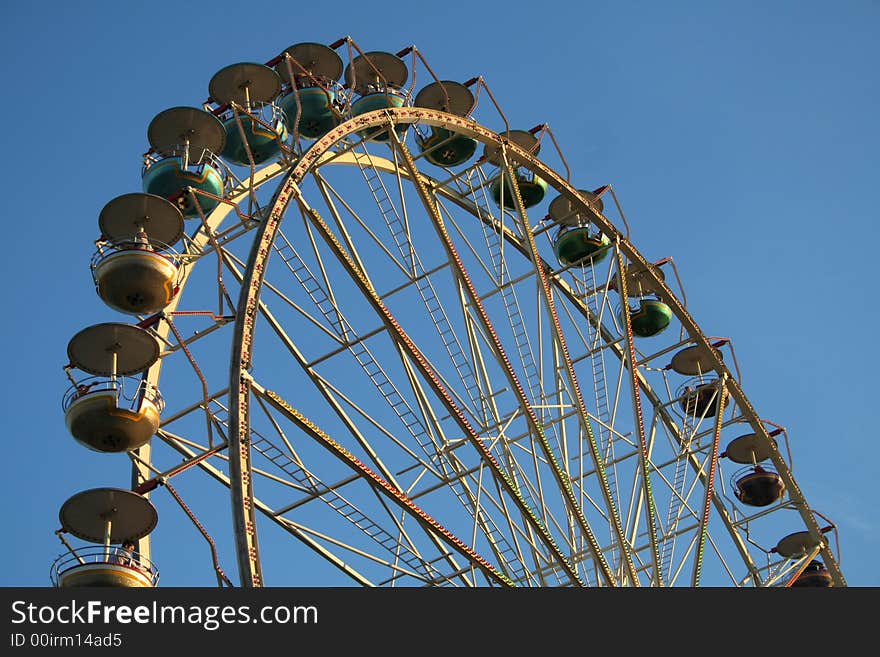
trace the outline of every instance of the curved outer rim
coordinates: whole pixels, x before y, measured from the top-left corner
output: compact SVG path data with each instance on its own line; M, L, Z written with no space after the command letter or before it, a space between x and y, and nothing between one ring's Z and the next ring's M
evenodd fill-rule
M238 392L230 395L229 421L230 429L230 489L241 586L262 586L262 575L255 529L256 520L248 442L249 424L250 367L256 314L267 261L276 232L291 200L299 193L298 184L327 151L340 140L355 132L392 123L418 123L452 130L476 139L488 146L500 147L504 141L501 136L470 119L418 107L385 108L361 115L338 126L316 141L287 174L276 190L267 219L257 227L243 279L237 307L230 366L230 389ZM646 277L654 283L662 300L668 304L695 344L712 349L708 339L662 278L649 267L650 263L603 214L583 201L574 187L548 166L514 144L506 141L505 145L517 158L517 162L540 176L562 193L568 195L573 205L580 204L585 212L589 209L595 213L594 223L604 233L612 237L631 264L647 269ZM797 510L809 532L822 543L821 553L836 585L847 584L813 513L762 422L737 381L720 358L714 357L714 370L726 374L728 390L757 435L772 445L770 459L782 477ZM225 203L218 207L224 216L229 210ZM278 163L264 169L274 168L277 174ZM216 225L214 211L209 218Z

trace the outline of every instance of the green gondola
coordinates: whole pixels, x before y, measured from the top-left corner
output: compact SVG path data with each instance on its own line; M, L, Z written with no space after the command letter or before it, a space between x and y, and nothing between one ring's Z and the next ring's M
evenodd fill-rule
M607 256L611 240L605 235L592 230L587 226L578 226L571 228L563 228L557 235L555 241L555 249L558 260L562 265L567 266L582 264L598 263Z
M533 207L540 203L545 197L548 187L547 183L542 179L529 173L517 171L515 175L524 207L528 208ZM514 209L516 205L513 197L512 190L504 188L503 181L503 177L499 177L491 184L490 193L495 203L501 206L502 187L504 192L504 207Z
M352 104L351 114L353 118L373 111L384 109L404 106L405 99L402 95L390 92L386 93L378 92L362 96ZM372 141L385 142L391 138L387 130L376 133L376 127L360 131L357 134ZM406 123L395 127L395 131L401 138L407 127Z
M163 159L150 166L143 175L143 189L145 193L158 195L175 201L185 218L193 218L200 215L190 193L180 194L187 187L193 187L218 197L223 195L224 181L219 169L211 164L205 163L184 168L182 158L178 156ZM198 201L203 212L208 213L219 204L220 200L199 194Z
M250 161L245 143L249 148L255 164L261 164L279 153L281 148L280 143L287 139L287 130L283 120L276 120L274 132L253 118L244 114L240 114L241 130L234 117L224 121L224 128L226 132L226 144L221 156L231 162L244 166L250 166Z
M462 164L471 158L474 154L478 144L477 140L453 132L444 128L432 127L430 137L420 142L420 150L424 153L427 161L437 166L450 167Z
M315 86L298 89L289 93L282 98L279 103L286 117L288 126L293 126L299 116L297 131L299 136L309 139L318 139L334 128L339 124L339 117L334 109L335 95L334 91Z
M667 328L671 322L672 312L668 305L658 300L642 299L637 310L630 309L630 320L633 334L638 337L649 337L656 336Z

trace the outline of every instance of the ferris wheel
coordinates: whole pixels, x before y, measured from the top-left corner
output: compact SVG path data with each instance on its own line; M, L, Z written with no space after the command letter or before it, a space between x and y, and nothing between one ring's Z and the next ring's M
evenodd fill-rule
M128 453L132 464L132 490L104 487L75 492L61 507L59 537L67 549L50 571L55 585L156 586L161 555L151 555L150 535L163 530L151 498L169 493L212 546L211 570L221 585L232 583L220 560L236 563L240 586L272 586L257 531L271 524L343 574L353 586L843 586L833 523L809 505L794 478L786 429L758 414L744 393L731 339L704 334L688 309L672 258L650 259L635 247L614 187L582 180L570 170L549 126L512 127L482 76L460 82L438 77L418 48L366 52L348 37L329 45L299 42L266 63L232 63L211 78L203 107L173 107L158 114L148 126L142 191L117 195L101 210L92 272L97 294L118 317L86 321L67 347L69 389L62 402L68 430L82 446L100 453ZM234 553L220 556L177 476L196 471L208 478L231 519ZM114 545L132 540L135 552Z

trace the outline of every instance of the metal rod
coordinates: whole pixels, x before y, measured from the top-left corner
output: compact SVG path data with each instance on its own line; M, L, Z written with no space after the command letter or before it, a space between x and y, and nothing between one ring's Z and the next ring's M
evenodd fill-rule
M111 533L112 531L112 519L108 518L106 521L104 539L105 556L105 560L109 562L110 558Z
M57 530L55 533L59 539L62 543L74 557L78 560L80 564L85 564L86 562L76 551L74 547L69 543L63 535L63 530Z

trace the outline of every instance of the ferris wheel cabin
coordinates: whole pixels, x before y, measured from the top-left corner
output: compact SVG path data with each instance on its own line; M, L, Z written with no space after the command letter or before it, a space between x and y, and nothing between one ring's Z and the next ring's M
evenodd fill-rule
M129 376L146 370L159 358L159 343L147 330L134 325L106 322L83 329L72 338L68 346L68 354L71 366L93 375L75 382L68 390L62 402L67 428L78 442L90 449L101 452L127 452L146 444L158 429L164 402L158 390L144 379L137 379Z
M155 195L135 193L120 196L109 202L100 213L99 222L102 238L92 259L91 268L98 295L109 307L122 313L144 315L156 313L170 303L177 292L181 269L179 257L172 247L183 235L184 220L180 211L172 202Z
M191 107L176 107L161 112L151 122L148 128L148 137L152 150L146 155L142 174L144 192L175 200L186 219L200 216L199 209L204 213L208 213L218 205L223 194L226 176L225 170L217 155L224 151L226 140L226 130L221 122L211 113ZM203 195L197 193L198 205L186 188L202 191Z
M661 333L671 324L672 312L668 305L659 300L649 299L641 299L637 308L628 308L632 331L635 336L643 338L652 337Z
M343 72L343 61L332 48L318 43L300 43L287 48L275 68L289 90L278 102L284 114L289 131L293 132L294 126L298 135L308 139L318 139L338 125L343 114L345 97L338 82Z
M785 485L781 476L766 462L772 453L768 442L759 438L756 434L750 433L737 438L730 443L722 455L735 463L747 465L733 474L731 481L734 494L744 504L760 507L767 506L781 500L785 493Z
M833 581L830 573L823 563L817 560L812 560L792 584L791 587L812 587L827 588L833 586Z
M351 105L351 113L352 117L383 109L405 106L406 96L402 90L409 76L409 72L405 63L397 56L387 52L374 51L356 57L345 69L345 81L358 97ZM390 135L386 130L378 131L375 128L358 132L359 135L372 141L385 142L390 140ZM402 137L408 126L401 125L394 128L398 135Z
M462 164L474 156L477 146L477 140L440 127L431 127L429 136L425 137L417 132L417 140L421 151L428 162L441 167L450 167ZM452 81L438 81L425 86L416 96L414 106L437 110L463 117L469 116L475 104L474 97L466 85Z
M159 578L158 569L146 556L133 549L139 539L146 537L156 527L158 516L155 507L144 497L132 491L112 488L99 488L80 492L66 501L59 512L61 528L57 534L68 533L88 543L88 545L76 548L62 539L68 551L57 558L52 566L50 578L56 588L103 587L132 588L150 588L156 586ZM121 543L121 548L112 546ZM124 548L127 543L131 549Z
M719 392L718 379L707 382L698 383L694 386L685 385L679 401L680 406L686 415L697 418L715 416L718 412L721 399ZM729 392L725 389L724 396L725 407L729 404L731 397Z
M225 133L225 145L221 153L223 158L238 165L246 166L262 164L280 152L282 142L287 139L287 129L282 110L273 102L281 92L281 77L270 67L255 63L236 63L222 69L213 76L209 83L209 96L224 108L219 114Z
M673 313L669 305L658 299L646 298L650 295L659 296L661 291L654 282L654 276L662 282L665 278L663 271L658 265L649 263L647 267L634 263L625 268L626 296L630 299L638 299L638 306L632 307L628 301L625 306L629 312L632 331L635 337L646 338L655 336L663 332L671 322ZM608 287L619 292L622 290L620 275L615 275ZM623 308L618 315L622 324L623 321Z
M586 266L600 262L607 256L610 244L609 238L596 229L591 227L590 217L593 213L592 208L601 213L603 209L603 202L595 193L585 190L578 191L592 207L584 213L575 208L566 196L561 195L552 201L548 211L551 218L561 226L554 240L555 253L560 263L565 266Z
M524 207L529 208L538 204L544 199L549 185L542 179L529 170L519 165L515 158L511 156L508 160L511 171L511 175L515 180ZM506 184L503 170L490 187L490 193L494 202L500 207L515 209L514 191ZM536 156L540 152L540 146L538 140L531 132L522 130L512 130L505 133L503 138ZM484 156L492 163L500 167L503 165L500 148L494 147L487 147L484 152Z
M789 586L798 588L805 587L817 587L822 588L833 587L834 582L830 572L822 562L814 558L821 546L821 540L809 531L798 531L783 537L771 551L779 554L784 558L793 560L810 558L810 560Z
M748 467L735 476L734 495L743 503L751 506L762 507L775 503L783 497L785 486L780 475L767 467L758 465Z

